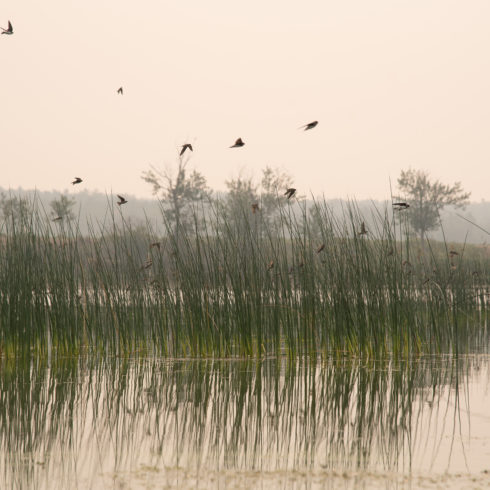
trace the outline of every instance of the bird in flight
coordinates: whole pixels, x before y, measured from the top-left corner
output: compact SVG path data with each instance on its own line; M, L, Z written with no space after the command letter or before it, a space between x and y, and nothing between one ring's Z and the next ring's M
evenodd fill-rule
M119 198L119 201L116 203L120 206L127 203L128 202L123 196L119 195L116 196Z
M301 129L304 128L305 132L306 130L310 130L316 127L318 123L318 121L314 121L309 123L305 125L304 125L297 129Z
M359 233L357 234L362 235L366 235L368 233L364 222L362 222L361 225L361 229Z
M13 34L13 27L10 21L8 21L8 28L6 29L1 28L2 30L2 34L11 35Z
M74 178L75 180L71 182L73 186L74 185L78 184L84 181L79 177L76 177Z
M235 141L234 145L230 146L230 148L241 147L242 147L246 144L241 140L243 139L239 138Z
M317 254L323 251L325 247L325 245L323 242L318 248L316 252Z
M404 202L397 202L392 204L394 208L400 210L407 209L411 206L408 203Z
M118 94L123 95L123 87L120 87L117 91Z
M193 151L193 148L191 144L185 143L187 144L182 145L182 148L180 152L180 156L182 156L188 148L191 151Z
M252 209L252 213L255 214L260 210L259 208L259 204L257 203L252 203L251 207Z
M294 194L295 194L296 190L295 188L288 188L285 193L284 195L287 196L288 201Z

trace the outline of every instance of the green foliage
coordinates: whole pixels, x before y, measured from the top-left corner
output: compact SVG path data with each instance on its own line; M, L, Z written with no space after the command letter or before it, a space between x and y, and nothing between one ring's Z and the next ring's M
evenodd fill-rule
M412 229L417 234L423 239L424 235L429 231L434 229L438 226L440 217L440 211L446 206L450 205L460 208L465 206L468 202L470 194L463 191L459 181L452 186L442 184L439 181L431 182L428 173L423 171L410 169L406 171L402 171L398 181L398 186L402 195L401 199L405 199L409 202L410 207L407 211L403 211L403 216L406 215Z

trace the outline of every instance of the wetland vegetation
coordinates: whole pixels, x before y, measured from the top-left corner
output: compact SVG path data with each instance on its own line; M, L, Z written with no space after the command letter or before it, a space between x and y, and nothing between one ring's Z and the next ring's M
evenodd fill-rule
M404 213L373 207L370 215L362 214L354 202L344 207L341 219L323 200L308 209L303 202L285 203L283 198L268 214L260 204L238 203L231 207L217 200L191 206L184 219L175 220L161 209L165 232L130 223L120 206L109 206L104 222L88 224L89 233L81 233L77 219L56 219L34 203L5 219L0 230L0 487L10 488L146 488L156 486L213 488L221 486L284 488L298 486L344 488L412 485L412 481L458 488L470 481L483 483L487 470L486 445L490 440L487 418L472 407L489 404L481 392L489 378L488 355L489 256L486 247L420 240L412 235ZM470 427L477 427L479 437L471 440Z
M0 348L2 356L44 356L99 352L123 355L138 353L174 357L200 357L329 356L357 355L402 357L410 354L464 352L487 334L490 268L487 248L417 241L411 234L401 212L397 221L389 211L373 208L365 234L361 232L366 220L353 202L344 209L343 220L335 217L325 202L317 201L310 212L300 203L276 206L273 221L244 205L231 211L218 201L193 207L189 221L177 227L162 213L166 228L164 236L157 236L148 222L145 228L126 222L121 208L108 208L109 224L91 224L89 236L81 236L76 221L53 222L35 206L18 218L5 220L0 231Z

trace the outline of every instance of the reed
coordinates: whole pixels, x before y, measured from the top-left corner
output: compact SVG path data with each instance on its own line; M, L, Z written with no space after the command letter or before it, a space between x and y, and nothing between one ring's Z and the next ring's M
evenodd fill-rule
M248 207L237 211L239 215L229 216L218 201L195 211L193 226L177 230L162 216L167 232L158 238L149 224L141 228L126 221L120 209L109 207L105 224L91 224L89 236L82 236L77 223L52 224L34 202L29 216L4 222L0 229L0 348L2 356L63 355L84 352L128 355L137 352L173 357L318 356L406 356L411 354L466 351L487 336L490 270L488 252L482 248L460 245L456 256L448 243L421 244L411 236L403 220L395 222L390 212L373 209L372 217L361 216L354 202L345 207L343 217L337 219L324 201L314 202L315 221L303 203L280 207L273 226L258 213L252 214ZM363 222L369 223L367 234L359 234Z

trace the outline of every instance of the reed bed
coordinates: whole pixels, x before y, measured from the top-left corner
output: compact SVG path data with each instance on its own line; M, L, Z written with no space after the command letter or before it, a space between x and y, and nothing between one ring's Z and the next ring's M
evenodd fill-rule
M109 223L92 225L89 236L82 236L76 223L52 223L34 204L28 217L4 222L0 230L0 356L65 355L85 352L124 355L141 353L172 357L352 356L399 357L420 353L465 352L487 337L490 267L487 253L461 245L455 255L447 244L421 244L411 236L402 219L395 221L391 213L374 210L371 217L360 216L354 202L345 208L343 218L335 217L325 202L314 202L315 221L302 203L280 207L273 224L258 213L252 214L248 206L232 217L218 201L194 211L193 226L176 229L162 214L167 233L157 237L151 227L133 226L124 220L124 210L108 208ZM362 221L369 222L367 235L359 234Z

